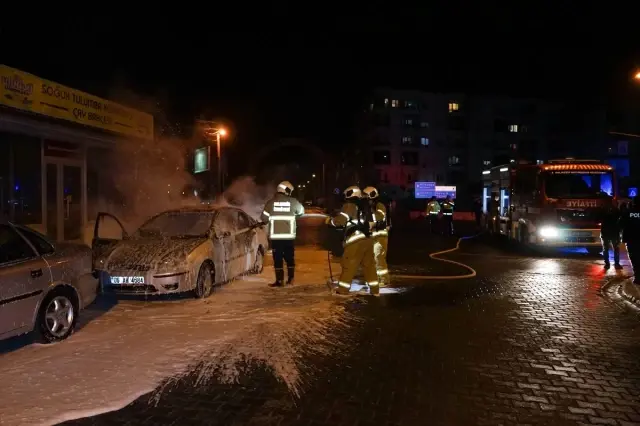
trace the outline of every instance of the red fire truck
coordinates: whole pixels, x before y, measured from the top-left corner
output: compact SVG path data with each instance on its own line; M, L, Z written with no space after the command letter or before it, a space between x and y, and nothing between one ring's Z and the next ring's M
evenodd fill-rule
M596 253L600 251L600 224L598 220L600 208L609 200L616 201L617 196L615 172L612 167L597 160L578 160L569 158L540 164L512 163L483 171L483 210L487 218L486 223L489 231L526 244L557 247L585 247L589 252Z

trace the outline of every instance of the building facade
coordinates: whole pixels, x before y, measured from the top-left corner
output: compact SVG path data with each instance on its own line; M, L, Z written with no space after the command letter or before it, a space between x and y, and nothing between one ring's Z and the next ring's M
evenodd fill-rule
M106 166L105 159L118 143L153 139L154 133L153 117L147 114L0 64L0 215L18 223L28 225L58 241L83 240L88 221L94 218L107 191L105 182Z
M440 185L455 185L458 189L458 197L473 197L479 189L482 169L513 161L543 161L550 158L569 156L604 156L605 115L596 110L580 110L563 104L532 99L520 99L421 92L380 89L375 92L360 124L360 143L369 150L368 168L373 171L369 178L381 186L394 188L391 192L411 197L415 181L433 181Z

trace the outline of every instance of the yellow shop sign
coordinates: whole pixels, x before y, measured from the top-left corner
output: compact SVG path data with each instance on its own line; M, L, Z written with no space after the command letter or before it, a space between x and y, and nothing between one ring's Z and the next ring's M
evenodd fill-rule
M0 105L2 105L51 117L70 121L80 124L94 127L124 135L147 139L153 139L153 116L124 106L38 77L0 64Z

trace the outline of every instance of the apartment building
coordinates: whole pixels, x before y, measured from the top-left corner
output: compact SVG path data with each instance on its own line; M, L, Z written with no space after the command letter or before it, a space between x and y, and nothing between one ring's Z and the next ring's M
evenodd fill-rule
M561 156L602 156L600 152L593 152L605 134L604 115L597 111L587 111L564 104L533 99L518 99L502 97L472 96L456 93L433 93L403 90L379 89L374 92L360 127L360 143L368 149L370 156L368 166L372 171L370 179L383 187L393 187L396 194L411 196L415 181L434 181L440 185L455 185L458 189L458 197L472 197L484 168L512 161L540 161Z

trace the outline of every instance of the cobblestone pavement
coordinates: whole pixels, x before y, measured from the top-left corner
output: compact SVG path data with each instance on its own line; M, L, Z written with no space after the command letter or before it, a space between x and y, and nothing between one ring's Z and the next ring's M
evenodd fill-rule
M509 248L490 246L483 239L464 243L460 252L450 257L476 267L478 277L462 281L425 281L404 293L344 302L365 321L347 337L354 348L346 357L305 359L307 378L305 392L297 399L261 365L247 365L247 375L236 385L209 384L196 387L197 374L180 382L156 402L146 395L121 410L95 417L64 423L70 425L378 425L467 425L588 424L623 425L640 424L640 319L637 314L602 297L601 287L609 280L620 279L612 272L605 276L600 261L581 255L556 257L524 256ZM392 241L390 259L396 264L409 262L424 265L431 243L419 234Z

